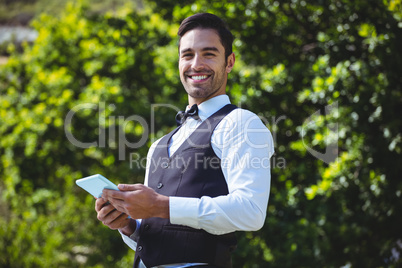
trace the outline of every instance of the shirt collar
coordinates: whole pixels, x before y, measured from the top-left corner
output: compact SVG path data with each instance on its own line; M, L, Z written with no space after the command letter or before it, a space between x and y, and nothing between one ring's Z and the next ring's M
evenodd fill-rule
M198 114L201 120L203 121L212 115L226 105L231 103L229 98L228 95L219 95L217 96L212 98L205 101L198 105L198 110L199 108ZM187 110L191 108L192 107L187 107L186 111Z

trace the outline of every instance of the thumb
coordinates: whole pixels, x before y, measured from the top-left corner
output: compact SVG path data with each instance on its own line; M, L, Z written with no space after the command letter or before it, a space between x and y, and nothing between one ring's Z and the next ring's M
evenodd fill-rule
M121 191L131 191L138 190L138 187L136 185L130 184L118 184L118 189Z

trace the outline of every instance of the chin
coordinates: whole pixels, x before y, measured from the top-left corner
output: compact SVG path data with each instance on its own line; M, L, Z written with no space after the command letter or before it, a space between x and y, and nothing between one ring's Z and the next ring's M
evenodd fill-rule
M204 91L198 90L200 91L192 91L191 94L189 94L191 97L196 98L205 98L209 96L211 94L207 94L209 93Z

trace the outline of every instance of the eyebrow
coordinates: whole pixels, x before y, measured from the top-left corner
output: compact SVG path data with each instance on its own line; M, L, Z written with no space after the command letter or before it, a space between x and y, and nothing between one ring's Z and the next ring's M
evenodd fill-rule
M214 47L205 47L200 51L212 51L219 52L218 48ZM186 48L188 49L184 49L180 51L181 53L182 54L187 52L191 52L194 50L190 48Z

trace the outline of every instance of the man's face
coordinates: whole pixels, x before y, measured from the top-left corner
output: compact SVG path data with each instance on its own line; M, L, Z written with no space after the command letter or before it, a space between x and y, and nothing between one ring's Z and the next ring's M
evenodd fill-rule
M215 30L209 29L193 29L185 34L180 40L179 63L180 78L183 85L189 96L189 100L190 104L194 103L198 104L206 100L219 95L225 94L226 90L227 75L233 67L234 61L234 54L230 55L226 63L224 46L221 43L218 35Z

